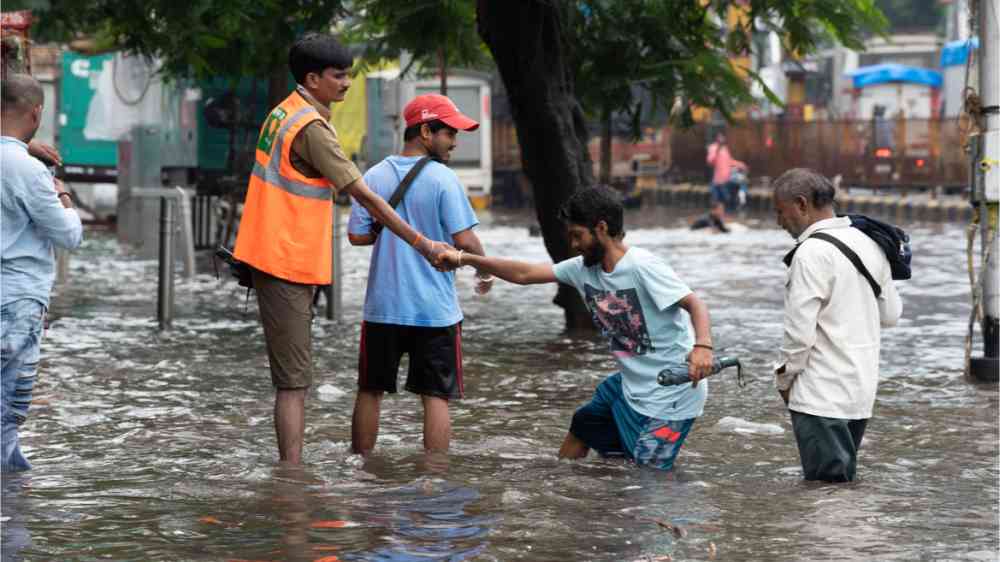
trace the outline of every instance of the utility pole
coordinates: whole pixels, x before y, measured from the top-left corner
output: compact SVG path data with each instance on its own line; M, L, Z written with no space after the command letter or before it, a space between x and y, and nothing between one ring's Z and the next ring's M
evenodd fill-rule
M1000 360L998 356L998 340L1000 336L1000 292L997 267L1000 248L997 243L998 225L998 202L1000 198L1000 0L979 0L977 14L979 41L979 93L982 110L982 134L974 167L973 202L979 209L982 243L980 286L977 288L981 295L983 316L981 326L984 345L984 357L972 357L970 364L970 372L976 379L997 381L1000 370Z

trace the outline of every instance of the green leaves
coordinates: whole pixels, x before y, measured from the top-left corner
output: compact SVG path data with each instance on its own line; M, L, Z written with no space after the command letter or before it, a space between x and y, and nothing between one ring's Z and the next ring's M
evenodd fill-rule
M764 83L739 60L753 50L755 35L775 29L788 52L803 55L832 40L860 49L864 34L885 30L887 21L872 0L712 0L704 3L685 0L565 0L563 37L549 39L564 42L570 55L578 99L590 117L616 113L634 133L648 116L674 115L683 120L692 105L713 108L728 116L740 105L754 102L750 94L752 82ZM97 38L98 43L161 58L166 72L174 76L220 77L235 80L250 76L264 77L284 68L288 47L299 33L339 26L349 40L362 44L368 62L397 57L405 50L425 66L490 68L491 57L477 33L475 0L50 0L48 9L35 10L39 18L32 35L38 40L69 40L81 33ZM904 0L876 0L891 9L899 22L917 21L930 17ZM9 10L29 0L11 0ZM764 87L764 94L774 101L772 92Z
M756 81L770 101L780 103L758 74L750 71L744 59L752 53L756 35L770 31L778 32L788 52L805 55L834 40L853 48L861 48L864 34L884 30L886 21L871 0L713 0L707 3L678 0L577 0L578 12L571 19L569 42L575 46L577 91L586 112L593 117L610 111L630 118L634 135L638 133L636 111L641 109L640 100L651 100L646 109L654 116L667 111L682 122L691 116L691 105L716 109L728 119L739 106L755 103L750 89ZM882 2L904 2L900 0L878 0Z
M326 30L344 14L342 0L290 0L286 2L269 0L51 0L48 9L35 11L39 18L32 33L41 40L67 41L79 35L93 36L113 47L156 57L163 62L164 72L173 77L223 78L233 80L251 76L264 77L285 66L288 48L296 36L304 31Z
M404 50L425 68L438 68L442 61L449 67L481 68L491 66L490 56L476 30L476 8L473 0L356 0L351 4L355 15L347 26L347 35L351 42L362 45L365 61L371 63L398 57Z

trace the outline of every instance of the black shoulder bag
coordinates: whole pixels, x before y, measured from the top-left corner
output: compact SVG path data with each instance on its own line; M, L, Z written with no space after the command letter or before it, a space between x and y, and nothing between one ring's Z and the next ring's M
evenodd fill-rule
M416 162L400 183L388 201L390 207L394 209L401 202L410 186L423 168L429 161L434 159L430 156L425 156ZM384 225L376 221L371 228L371 232L375 235L376 240L383 229Z

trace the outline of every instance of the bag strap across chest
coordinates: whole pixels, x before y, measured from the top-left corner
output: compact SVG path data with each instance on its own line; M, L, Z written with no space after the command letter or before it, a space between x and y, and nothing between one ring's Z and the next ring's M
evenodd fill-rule
M826 241L838 248L852 263L860 274L867 280L873 291L876 299L880 297L882 290L860 258L849 246L837 238L829 234L822 232L816 232L806 239L814 238ZM795 253L801 244L799 244L788 253L783 260L786 265L790 267Z

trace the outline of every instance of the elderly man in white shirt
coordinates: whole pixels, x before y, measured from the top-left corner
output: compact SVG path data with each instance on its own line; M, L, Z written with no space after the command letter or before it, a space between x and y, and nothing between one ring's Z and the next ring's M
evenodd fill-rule
M826 177L806 169L794 169L786 172L773 183L777 223L797 240L785 284L783 341L775 370L777 387L790 412L805 479L838 482L853 481L856 471L857 454L868 420L872 415L877 388L881 328L895 325L901 314L902 304L892 280L889 262L879 246L863 232L852 227L849 217L836 217L834 210L835 187ZM810 237L821 232L835 238L852 250L882 290L877 297L874 289L842 250L829 241Z

